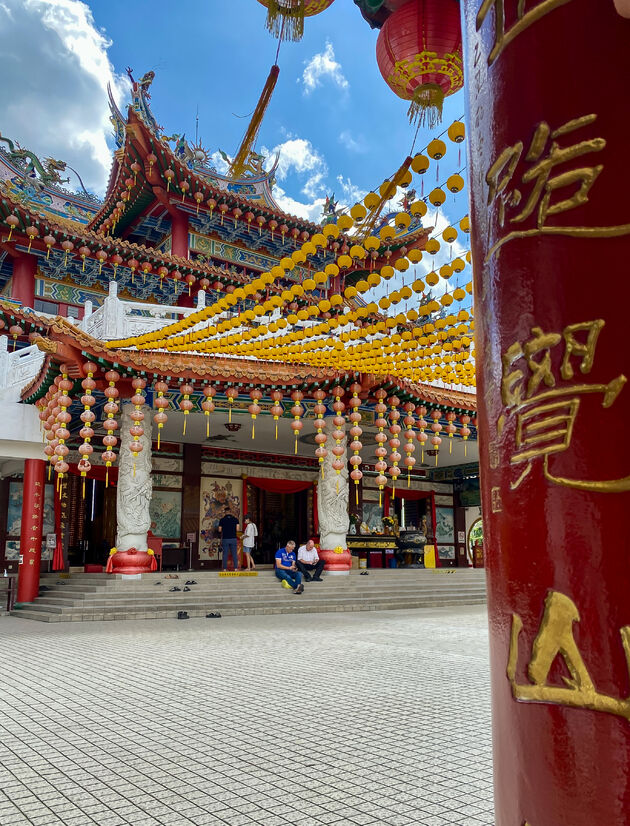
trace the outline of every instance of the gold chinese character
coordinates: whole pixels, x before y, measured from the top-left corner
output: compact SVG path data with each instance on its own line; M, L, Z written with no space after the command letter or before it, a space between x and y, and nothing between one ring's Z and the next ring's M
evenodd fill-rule
M526 0L518 0L516 21L506 32L505 15L505 0L483 0L476 19L476 29L480 29L490 10L494 7L495 23L495 38L493 47L488 57L488 64L491 65L509 43L530 26L539 20L554 9L567 3L572 0L541 0L529 10L525 10Z
M588 204L590 190L603 169L603 165L583 165L567 169L566 165L586 155L603 151L607 140L597 137L561 145L563 137L595 123L598 115L590 114L567 122L554 131L545 121L538 124L524 158L524 145L522 141L504 149L490 167L486 175L489 207L496 206L497 224L502 229L507 225L518 225L535 216L535 227L527 229L513 228L491 246L485 260L487 260L509 241L539 235L563 235L573 237L611 237L630 234L630 224L601 227L569 226L549 225L548 219ZM515 174L522 159L529 166L519 175Z
M519 615L513 613L508 660L506 672L515 700L523 702L541 702L605 712L624 717L630 721L630 698L622 699L599 693L596 689L574 637L573 625L580 622L580 614L574 602L567 595L551 590L546 597L543 617L537 634L532 645L531 657L527 669L530 683L518 683L516 677L519 654L519 637L524 625ZM570 676L562 678L564 685L548 685L548 679L552 665L557 656L563 660ZM630 625L620 629L621 639L627 662L630 670Z
M561 333L546 333L539 327L532 328L532 337L524 343L516 342L509 346L502 357L503 371L501 393L504 410L496 424L499 436L504 432L509 416L515 415L514 446L510 460L511 465L526 465L517 480L511 483L512 490L517 489L531 471L533 460L542 459L544 476L549 481L563 486L602 492L615 492L630 490L630 477L604 481L567 479L553 475L549 469L549 456L569 450L582 396L586 394L602 393L602 407L608 408L615 402L627 380L623 374L606 384L577 383L558 387L559 379L569 381L574 378L575 372L572 359L579 360L579 371L585 375L592 369L598 337L606 322L599 320L569 325ZM558 378L553 372L552 352L562 341L565 345ZM526 362L527 370L516 365L521 359Z

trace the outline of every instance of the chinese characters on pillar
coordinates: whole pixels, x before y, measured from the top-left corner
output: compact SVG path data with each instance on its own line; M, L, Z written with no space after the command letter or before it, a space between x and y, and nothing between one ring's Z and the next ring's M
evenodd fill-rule
M519 683L516 677L519 655L519 636L523 628L523 623L519 615L513 613L507 672L513 695L517 701L547 703L575 708L582 708L618 715L630 721L630 698L617 698L597 691L574 637L574 624L580 623L580 614L574 602L565 594L552 590L546 597L543 616L536 636L533 642L527 673L530 682ZM565 685L548 684L549 673L556 657L560 657L564 662L570 676L562 678ZM630 625L620 628L621 643L630 673Z
M598 339L605 323L602 319L568 325L560 332L545 332L540 326L531 329L531 337L524 341L516 341L508 347L502 355L501 399L503 411L497 423L498 434L502 434L510 418L515 416L514 443L509 446L509 463L519 471L517 478L511 482L511 490L517 489L530 473L535 462L541 461L546 480L567 487L600 492L616 492L630 490L630 476L622 479L603 481L568 479L553 475L549 467L549 456L569 450L582 398L585 394L602 394L602 408L611 408L627 381L622 373L605 384L591 383L581 380L581 376L588 375L593 367ZM557 369L552 368L552 354L562 358Z
M494 23L494 44L488 56L488 64L491 65L511 42L525 30L555 9L568 3L573 0L529 0L508 0L508 11L506 15L506 0L483 0L478 12L476 22L476 29L480 29L493 9Z
M30 522L30 529L27 548L22 551L22 564L26 564L28 558L28 565L34 567L39 553L41 552L41 543L42 539L41 532L42 517L43 497L43 490L40 482L35 482L35 492L33 498L32 512L29 516L24 515Z
M605 167L602 163L596 163L597 156L606 146L606 139L585 134L583 139L568 137L581 130L587 130L597 120L597 115L591 114L567 122L554 130L544 121L538 124L526 150L523 140L503 149L487 171L488 206L495 224L488 245L487 261L505 244L516 239L547 235L559 235L584 238L603 238L630 234L630 223L607 226L587 226L550 222L554 217L579 208L588 202L590 190Z

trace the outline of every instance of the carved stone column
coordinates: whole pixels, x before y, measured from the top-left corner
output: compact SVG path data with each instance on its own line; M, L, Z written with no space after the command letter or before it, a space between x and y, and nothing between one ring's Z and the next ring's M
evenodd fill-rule
M628 97L630 22L620 16L630 5L622 0L464 0L469 111L475 309L484 541L488 580L496 826L626 826L630 821L630 578L628 528L630 501L630 442L625 435L630 401L627 302L619 298L628 283L624 267L630 242L630 169L627 138L630 121Z
M151 409L145 405L142 409L146 416L143 423L144 433L140 440L143 448L135 460L129 448L130 444L133 440L129 429L134 425L129 413L134 408L127 402L122 408L121 435L117 497L117 537L116 546L118 551L113 558L113 569L115 573L138 573L150 570L152 557L147 554L147 533L150 527L150 505L152 494L151 461L151 442L152 422ZM136 553L125 553L134 548Z
M332 462L335 457L332 452L332 447L336 444L331 432L335 429L330 416L326 421L326 432L328 439L326 446L328 452L324 462L324 478L319 477L317 501L320 538L320 557L326 561L326 571L333 573L348 573L351 565L351 557L346 545L346 541L349 525L348 507L349 491L349 477L347 463L347 437L340 441L345 453L339 458L345 463L339 474L332 468ZM342 552L334 550L342 548Z

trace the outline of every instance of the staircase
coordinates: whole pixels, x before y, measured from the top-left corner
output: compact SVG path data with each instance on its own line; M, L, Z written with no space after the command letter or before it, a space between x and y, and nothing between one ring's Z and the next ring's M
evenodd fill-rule
M468 569L427 570L417 569L371 569L366 577L354 570L347 576L324 576L322 582L306 583L304 594L298 595L281 587L272 570L263 570L255 577L219 577L217 572L180 572L177 579L168 578L167 572L143 575L141 579L124 580L119 576L100 574L42 575L41 584L45 589L36 600L12 611L12 616L46 622L57 622L87 620L135 620L175 618L178 611L186 611L190 617L203 617L210 612L218 612L225 616L255 614L367 611L485 604L485 571ZM197 580L187 593L183 590L188 579ZM168 590L175 586L182 590L175 592Z

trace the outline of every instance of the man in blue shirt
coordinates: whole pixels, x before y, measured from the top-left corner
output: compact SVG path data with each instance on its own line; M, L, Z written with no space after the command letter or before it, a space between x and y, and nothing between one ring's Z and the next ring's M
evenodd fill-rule
M234 572L238 571L237 537L238 519L231 514L229 506L225 505L224 516L219 520L218 529L221 536L223 555L223 572L227 571L229 554L233 557Z
M281 580L283 587L292 589L295 594L303 593L304 587L301 582L302 576L297 567L294 541L289 541L284 548L279 549L275 554L275 573L277 578Z

